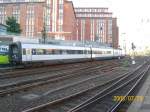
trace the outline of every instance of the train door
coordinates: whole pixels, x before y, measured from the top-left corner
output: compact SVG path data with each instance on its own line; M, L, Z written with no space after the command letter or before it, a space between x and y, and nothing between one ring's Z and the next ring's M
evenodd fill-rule
M18 43L13 43L9 45L9 52L10 58L9 58L11 63L14 64L20 64L22 61L22 57L21 44L20 42L16 42Z
M31 49L26 49L26 61L32 61L32 53Z
M91 61L93 58L92 54L93 56L93 50L91 46L90 49L90 57Z
M89 58L88 55L88 48L85 48L84 51L85 58Z

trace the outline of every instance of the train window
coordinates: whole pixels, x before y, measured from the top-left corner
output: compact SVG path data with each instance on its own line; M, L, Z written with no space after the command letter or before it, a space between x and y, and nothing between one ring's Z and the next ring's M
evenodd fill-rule
M74 54L78 54L78 50L74 50L73 53Z
M92 51L94 55L95 54L105 54L105 51Z
M12 48L14 49L12 50L13 54L17 54L18 52L18 48L16 46Z
M75 54L75 50L72 50L72 54Z
M44 50L42 49L36 49L36 55L43 55L44 54Z
M88 54L88 50L84 50L84 54Z
M23 49L22 53L24 54L22 55L26 55L26 49Z
M93 51L93 54L97 54L97 51Z
M32 49L32 55L45 55L49 53L49 50L43 49ZM51 52L50 51L50 53L51 53Z
M47 53L46 49L43 49L43 54L46 55Z
M95 51L92 51L93 54L95 54Z
M102 54L102 51L99 51L99 54Z
M32 49L32 55L36 55L36 49Z
M67 54L74 54L76 52L73 50L67 50Z
M55 50L53 48L52 50L52 54L55 54Z
M2 48L3 51L5 51L5 48Z
M62 50L59 50L60 54L62 54Z
M111 54L111 51L107 51L107 54Z
M67 50L62 50L62 54L67 54Z
M31 54L31 50L30 49L26 49L26 54L30 54L29 55Z
M71 50L67 50L67 54L72 54Z
M53 54L53 49L47 49L46 52L47 55L49 55Z
M55 54L57 54L55 55L60 54L60 50L56 50L55 48L54 53Z
M67 54L81 54L85 53L85 52L90 54L90 50L86 51L82 50L63 50L59 49L61 50L57 49L32 49L32 55L54 55Z
M80 50L80 54L84 54L84 50Z
M92 51L88 50L88 54L91 54L91 52Z
M104 51L102 51L102 54L106 54L106 52Z
M82 51L80 50L78 50L78 54L82 54Z

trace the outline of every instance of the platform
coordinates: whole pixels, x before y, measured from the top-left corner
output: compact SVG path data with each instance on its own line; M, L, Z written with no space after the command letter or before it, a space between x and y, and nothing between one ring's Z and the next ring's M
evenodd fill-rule
M140 102L134 101L130 106L127 111L128 112L150 112L150 72L148 72L148 76L144 83L142 87L138 93L137 96L144 96L144 100Z

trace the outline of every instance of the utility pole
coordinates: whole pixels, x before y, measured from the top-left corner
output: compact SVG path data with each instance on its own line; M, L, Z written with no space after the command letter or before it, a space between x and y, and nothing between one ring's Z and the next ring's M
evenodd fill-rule
M126 41L125 37L126 33L121 33L122 41L123 39L122 44L122 48L124 49L125 53L126 56L127 52L126 45Z
M46 32L45 21L44 24L42 32L42 41L45 45L47 37Z
M127 53L126 44L126 40L124 40L124 44L125 56Z
M46 30L46 22L45 24L46 20L46 6L44 6L44 13L43 24L43 28L41 32L42 34L42 43L44 43L45 44L47 39Z
M134 51L136 47L132 41L131 45L133 57L132 55L132 64L135 64L135 52Z

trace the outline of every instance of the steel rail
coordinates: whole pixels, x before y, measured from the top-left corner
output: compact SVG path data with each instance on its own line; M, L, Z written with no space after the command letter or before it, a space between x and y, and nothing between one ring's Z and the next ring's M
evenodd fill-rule
M105 82L105 83L100 84L93 87L91 87L85 90L83 90L77 93L70 95L66 97L64 97L60 99L50 102L49 102L45 104L40 105L36 107L33 107L33 108L22 111L23 112L30 112L38 110L42 108L46 108L45 107L50 105L54 105L58 103L61 103L62 102L70 99L81 95L81 94L88 93L86 92L91 91L97 88L103 87L104 86L109 85L116 82L118 80L126 75L126 73L122 76L117 77Z
M134 70L131 74L129 74L125 77L123 77L123 78L119 80L114 84L110 87L109 87L102 91L98 94L89 99L81 104L68 111L69 112L77 112L91 104L97 101L98 100L103 98L115 91L121 86L120 85L122 85L122 81L125 79L128 79L129 76L132 76L130 75L135 73L143 67L144 65L141 66L137 68L139 69ZM125 84L128 83L130 81L131 81L131 79L124 82ZM140 74L141 74L144 72L142 71ZM132 77L133 80L135 77ZM140 75L136 76L137 77ZM119 85L119 87L117 86Z
M9 93L15 92L20 90L29 88L42 85L58 81L59 80L65 79L66 78L70 78L74 76L80 75L82 73L87 73L85 72L92 73L93 71L97 71L95 70L100 69L106 67L106 65L102 66L92 67L88 67L88 69L86 68L81 68L76 71L77 72L73 71L69 71L61 73L55 74L54 76L50 76L42 78L40 78L36 80L29 80L17 83L10 84L2 86L0 86L0 96L2 96ZM61 75L60 77L60 74L64 74L66 75ZM101 76L103 76L102 74Z
M150 68L150 64L145 70L144 72L135 84L130 90L130 91L126 93L127 94L123 96L126 96L123 98L126 98L132 91L133 93L133 91L135 88L140 82L144 77L146 75ZM112 108L106 112L115 112L119 107L120 105L121 107L122 101L121 99L120 101L115 104L114 103L114 107L113 105Z
M73 68L77 68L81 66L85 65L85 63L81 63L79 64L75 64L73 65L72 63L70 67L69 65L63 66L58 66L58 68L54 68L48 69L51 67L45 67L37 69L33 68L35 69L31 69L27 70L29 69L23 70L21 70L13 72L11 71L12 72L7 72L0 75L0 79L12 78L25 76L28 75L32 75L44 73L51 72L59 70L65 70ZM99 62L94 62L93 64L92 62L92 66L97 64ZM90 65L91 67L91 63L89 62L87 62L87 66L89 66ZM80 66L77 66L78 65Z
M76 94L64 98L66 98L58 99L58 100L52 102L48 102L48 103L43 104L36 107L34 107L30 109L25 110L23 112L33 112L33 111L36 111L40 109L44 108L51 105L53 105L63 101L65 100L73 97L76 96ZM145 64L138 66L134 71L130 72L124 74L125 77L127 77L127 74L131 74L135 72L138 70ZM79 93L80 95L81 93ZM119 80L120 81L120 79ZM115 81L116 82L116 81ZM116 84L116 83L115 83ZM77 95L78 95L78 94Z

